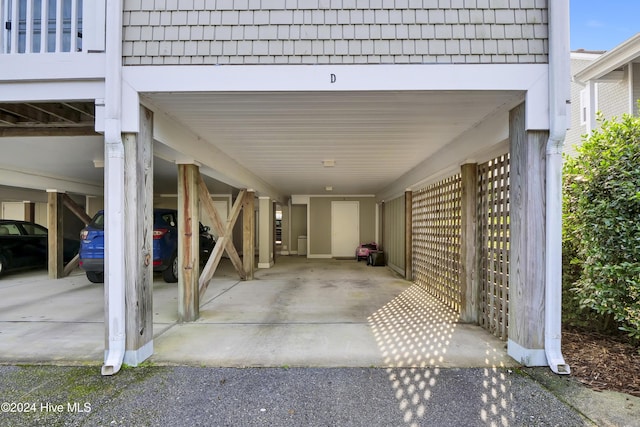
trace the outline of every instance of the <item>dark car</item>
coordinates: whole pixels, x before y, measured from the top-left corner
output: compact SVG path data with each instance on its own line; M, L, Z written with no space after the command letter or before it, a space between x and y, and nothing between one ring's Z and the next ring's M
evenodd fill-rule
M178 278L177 259L178 240L177 219L178 211L170 209L153 209L153 271L162 272L165 282L177 282ZM85 271L88 279L94 283L102 283L104 279L104 211L100 210L93 218L89 225L81 231L79 267ZM216 242L213 236L208 232L209 228L200 224L200 259L203 263L207 261Z
M10 270L15 270L31 268L42 268L47 266L48 260L48 232L47 228L35 223L25 221L13 220L0 220L0 275ZM78 253L79 241L65 238L63 242L63 253L64 261L68 262Z

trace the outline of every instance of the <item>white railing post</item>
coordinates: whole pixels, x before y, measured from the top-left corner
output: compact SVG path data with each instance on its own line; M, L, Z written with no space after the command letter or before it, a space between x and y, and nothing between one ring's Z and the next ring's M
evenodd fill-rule
M77 52L77 34L78 30L77 13L77 0L72 0L71 5L71 11L70 34L70 47L69 52Z
M51 0L25 0L0 0L0 54L41 53L54 53L86 51L104 51L105 15L105 0L92 0L84 4L83 0L56 1L52 4ZM79 41L79 32L88 37L88 48L85 47L85 36ZM82 15L78 8L82 6ZM69 37L68 44L65 37Z
M10 53L17 53L18 49L18 43L19 13L18 6L19 8L18 0L12 0L11 15L11 21L10 38L11 44L10 49Z
M8 4L4 1L0 3L0 26L1 24L0 33L0 53L7 53L6 38L6 30L5 26L7 21L6 17L7 17Z
M56 3L56 7L55 20L56 25L55 36L55 52L57 53L62 52L62 45L63 39L62 41L63 27L63 14L62 1L58 0Z
M25 24L25 48L24 53L32 53L33 43L33 0L28 0L26 5Z
M48 48L48 36L48 0L41 0L41 23L40 46L40 53L46 53Z

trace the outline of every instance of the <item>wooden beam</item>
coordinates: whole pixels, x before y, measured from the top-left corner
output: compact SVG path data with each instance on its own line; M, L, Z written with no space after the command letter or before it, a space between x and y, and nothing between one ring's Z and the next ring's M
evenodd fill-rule
M35 203L33 202L24 202L24 217L25 221L34 222L35 222Z
M253 280L253 277L255 269L255 192L251 191L247 191L244 198L243 207L243 260L244 270L248 280Z
M241 279L245 280L246 276L242 263L231 238L231 234L236 221L242 208L242 200L247 190L242 190L235 201L225 226L211 199L204 179L200 176L198 180L198 187L199 195L206 212L211 220L215 231L219 237L226 236L230 238L224 240L224 245L221 249L226 250ZM216 247L220 244L216 242Z
M179 208L178 215L178 279L179 297L178 318L179 322L189 322L197 320L199 316L199 234L198 199L198 179L199 175L198 166L191 164L178 164L178 204Z
M41 112L52 118L50 121L69 123L76 123L80 121L80 113L73 109L65 108L63 104L57 103L28 103L24 105Z
M460 273L461 293L461 321L477 324L479 320L478 316L479 300L478 272L477 217L478 183L478 165L474 163L462 165L461 170L461 265Z
M123 141L125 152L125 230L127 238L125 245L126 286L125 287L126 309L125 328L126 332L125 363L136 366L152 355L153 351L153 261L152 257L153 239L153 112L141 106L139 120L139 132L135 134L123 134Z
M0 126L0 137L16 137L25 136L29 137L52 136L94 136L99 135L95 130L93 126L86 126L65 127L45 126L34 126L24 127L20 126L4 127Z
M68 262L64 267L63 272L63 276L65 277L69 275L74 269L78 267L79 263L79 254L76 254L73 259Z
M545 251L545 179L547 131L525 131L525 105L521 104L510 112L511 163L510 168L510 250L509 283L509 332L508 353L517 361L527 366L545 365L546 361L544 350Z
M13 125L17 124L18 122L18 118L14 115L8 114L4 112L0 111L0 124Z
M69 209L72 213L87 225L91 222L92 218L85 212L83 208L70 198L67 194L63 194L62 200L65 207Z
M62 193L55 191L48 191L48 213L47 217L48 229L48 274L50 278L55 279L63 277L64 268L63 249L63 212Z
M246 190L242 190L237 197L229 216L225 227L209 195L210 194L201 175L198 180L198 189L200 197L206 212L209 216L212 222L213 227L218 235L218 239L214 248L200 276L199 283L199 292L200 296L204 295L209 283L213 276L222 256L223 252L226 250L241 279L246 281L246 275L243 264L233 244L232 237L232 232L240 212L242 208Z

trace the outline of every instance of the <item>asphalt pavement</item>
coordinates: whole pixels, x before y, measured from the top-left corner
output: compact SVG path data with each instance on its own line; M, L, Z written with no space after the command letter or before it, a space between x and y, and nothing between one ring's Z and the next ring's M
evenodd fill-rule
M26 366L0 365L0 425L5 426L352 426L577 426L594 425L523 371L504 368L414 368L214 368L175 366L150 366L125 369L112 377L101 376L99 366Z

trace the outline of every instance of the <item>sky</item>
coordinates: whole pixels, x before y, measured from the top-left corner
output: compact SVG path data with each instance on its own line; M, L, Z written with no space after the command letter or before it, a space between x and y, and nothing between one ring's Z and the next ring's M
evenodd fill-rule
M639 32L640 32L640 0L570 0L570 50L582 49L589 50L610 50Z

